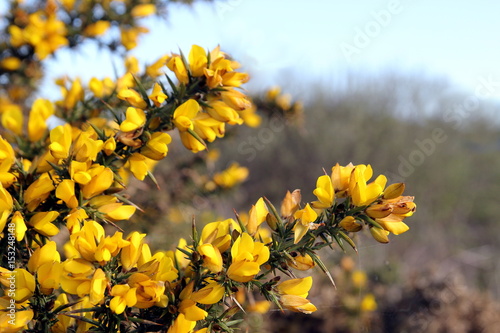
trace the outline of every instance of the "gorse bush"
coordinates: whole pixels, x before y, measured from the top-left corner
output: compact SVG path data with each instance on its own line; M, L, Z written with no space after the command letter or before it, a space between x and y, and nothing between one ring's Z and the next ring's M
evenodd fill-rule
M143 332L154 331L177 332L233 332L244 308L265 313L273 303L277 308L312 314L317 308L306 298L313 282L311 276L296 278L294 271L309 271L315 266L329 274L317 251L335 244L357 248L349 235L367 228L377 241L387 243L389 233L400 234L409 229L403 220L415 211L414 197L404 196L404 183L388 185L386 176L380 175L372 181L373 171L370 165L337 165L318 178L314 194L318 200L303 204L299 190L288 192L278 210L267 198L259 198L246 215L213 222L199 228L192 218L192 234L178 240L177 250L152 252L146 241L148 235L135 231L125 236L119 225L131 219L138 208L125 192L130 175L142 181L148 177L154 180L153 167L166 157L174 136L192 153L203 152L214 139L225 137L226 125L259 125L257 109L241 87L250 77L237 69L241 66L218 47L208 51L195 44L187 54L168 54L141 70L136 58L125 57L126 74L117 78L93 78L86 84L75 78L57 80L63 92L62 100L32 99L43 76L43 60L54 55L61 48L78 46L86 38L124 54L136 46L138 35L147 31L139 25L138 18L154 14L158 6L166 6L166 1L48 1L42 6L29 2L9 1L10 11L3 21L0 55L1 78L0 199L0 279L4 296L0 300L0 331L5 332L27 331L32 332ZM235 164L205 184L208 191L233 187L247 177L248 170ZM268 94L268 104L260 100L261 109L299 113L300 108L274 90ZM245 304L243 292L260 294L265 301Z

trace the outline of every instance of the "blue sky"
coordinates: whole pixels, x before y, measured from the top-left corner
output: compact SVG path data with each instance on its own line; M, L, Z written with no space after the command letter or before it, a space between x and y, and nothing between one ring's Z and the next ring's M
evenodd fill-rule
M466 89L474 90L482 79L488 78L493 82L500 82L500 22L497 17L500 12L500 2L481 0L473 2L444 0L438 1L423 0L347 1L299 1L230 0L211 3L197 3L192 7L173 5L170 10L168 22L147 19L144 23L152 30L151 34L142 39L140 46L132 53L144 61L152 62L162 55L181 48L187 53L192 43L208 48L213 48L218 44L247 67L253 78L251 87L256 88L278 84L285 86L292 84L290 78L300 78L302 82L292 81L295 89L301 83L334 81L348 71L375 73L389 69L404 72L424 73L428 76L447 77ZM109 56L88 46L83 55L63 54L58 57L64 65L49 63L49 70L54 77L66 73L72 76L79 75L86 79L95 76L113 75ZM500 83L493 96L500 97Z

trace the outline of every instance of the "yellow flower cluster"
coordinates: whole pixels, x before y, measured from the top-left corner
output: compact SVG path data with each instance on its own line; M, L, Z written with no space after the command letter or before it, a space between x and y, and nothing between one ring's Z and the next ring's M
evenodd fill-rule
M248 74L237 72L239 64L226 58L225 54L218 47L208 53L200 46L194 45L191 50L188 57L188 63L179 55L172 55L167 62L167 67L173 72L181 84L188 85L203 83L208 88L206 97L202 101L191 99L178 106L173 115L174 124L178 128L183 144L194 153L206 149L205 141L212 142L215 138L224 136L226 123L231 125L242 124L245 120L241 117L240 112L252 110L252 104L247 96L236 89L249 80Z
M313 192L318 200L313 202L312 206L318 211L328 210L335 211L336 201L340 199L345 200L349 208L339 224L340 227L349 232L356 232L361 230L364 224L368 225L371 233L376 240L383 243L389 242L387 235L391 232L396 235L403 233L410 228L402 221L415 212L416 206L411 196L402 196L405 188L403 183L392 184L386 188L387 178L383 175L379 175L374 181L368 182L373 175L373 171L370 165L355 165L351 163L344 167L338 164L333 167L331 175L324 175L318 178L316 188Z
M36 54L41 61L49 55L53 53L58 49L70 43L66 37L67 31L65 24L57 18L55 4L53 1L48 1L46 10L37 12L29 15L26 27L21 27L14 25L9 26L10 40L11 46L18 48L26 44L33 46Z
M261 299L246 308L264 312L273 304L279 308L304 313L312 313L316 308L307 298L312 285L312 277L295 278L294 270L305 272L317 266L326 273L327 269L317 254L319 250L334 243L355 245L346 233L358 231L367 225L377 241L388 242L387 233L401 234L409 228L402 221L416 210L412 197L403 196L404 184L387 185L383 175L370 182L373 172L369 165L334 166L331 174L319 177L315 191L316 201L303 204L299 190L286 193L279 213L269 200L261 198L247 211L231 219L209 223L199 233L194 222L190 242L181 239L176 250L152 253L145 234L133 230L126 238L118 225L120 221L131 219L138 207L123 194L130 175L142 180L151 175L155 164L167 156L174 137L167 132L177 131L184 146L194 153L207 149L208 144L225 135L227 125L257 125L260 121L254 105L241 87L250 77L237 69L241 66L218 47L210 51L194 44L186 58L182 53L166 55L142 68L136 58L125 58L126 73L117 79L93 78L86 84L77 78L62 78L57 80L63 98L55 102L38 98L30 105L22 105L41 75L41 61L65 46L74 47L86 38L98 39L113 29L120 40L108 42L111 49L130 50L136 46L139 35L147 31L137 20L156 13L162 2L158 0L47 1L40 5L12 0L5 30L5 43L0 46L0 67L13 82L13 88L0 91L1 134L0 139L0 248L0 331L80 332L159 331L174 333L222 331L233 332L237 323L234 318L244 290L257 291ZM231 188L249 177L247 168L234 164L224 171L203 179L208 191ZM266 96L273 110L298 113L301 106L275 89ZM282 282L278 271L290 278Z

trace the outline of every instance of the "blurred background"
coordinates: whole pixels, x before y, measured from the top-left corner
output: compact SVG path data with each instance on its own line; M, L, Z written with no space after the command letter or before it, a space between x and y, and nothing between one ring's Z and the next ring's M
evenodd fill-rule
M371 164L376 174L385 174L393 182L405 181L408 195L416 196L417 213L408 220L410 232L392 237L389 245L379 244L366 234L358 236L359 254L349 251L323 254L339 286L336 291L317 271L317 284L310 297L320 311L311 316L273 312L263 321L250 315L247 330L253 332L319 332L499 332L498 303L500 299L500 209L498 203L500 191L500 46L498 37L500 4L486 0L473 2L392 0L386 1L292 1L230 0L208 2L200 1L188 6L173 4L168 8L168 20L146 19L145 24L152 31L132 53L145 63L151 63L164 54L197 44L210 49L218 45L241 62L252 77L247 87L251 94L260 95L273 86L280 86L283 93L303 102L302 120L265 117L259 128L240 128L210 147L221 154L214 163L221 170L236 161L250 170L249 178L242 185L215 201L199 192L182 199L185 206L171 206L160 191L151 191L153 184L131 187L130 192L144 193L142 205L147 213L153 205L157 214L140 216L136 225L150 231L152 246L156 248L172 247L171 240L188 233L193 214L200 224L233 216L233 209L246 212L260 196L266 196L278 206L287 190L302 189L303 202L311 200L316 179L336 163ZM89 43L78 52L61 52L46 64L52 79L64 75L87 79L114 75L119 59ZM169 178L168 162L159 166L155 174L161 187L175 186L178 180ZM168 154L172 161L191 163L192 154L174 146ZM48 97L59 93L48 85L41 93Z

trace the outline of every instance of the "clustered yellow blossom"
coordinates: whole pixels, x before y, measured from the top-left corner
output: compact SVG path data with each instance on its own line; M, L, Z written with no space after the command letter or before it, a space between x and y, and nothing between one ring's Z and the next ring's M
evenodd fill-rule
M287 192L279 213L266 197L259 198L249 210L229 219L207 223L199 232L194 219L191 238L180 239L176 250L151 252L146 232L133 231L125 235L119 224L132 218L139 208L124 194L130 175L141 181L149 176L156 183L152 173L156 163L166 158L176 137L194 154L206 149L215 139L224 137L228 125L257 126L260 122L256 107L241 86L250 79L247 73L239 71L240 65L217 47L210 51L194 44L188 54L167 54L145 67L132 55L125 59L125 73L115 79L93 77L87 82L74 78L63 77L56 80L62 96L56 101L39 98L24 106L21 101L32 101L30 87L43 75L41 62L64 47L76 47L87 38L125 52L136 47L140 36L148 30L139 24L141 19L156 13L162 1L103 0L99 1L49 0L38 5L12 0L6 26L5 47L0 54L0 69L8 78L22 74L23 80L12 80L12 86L0 93L0 240L5 246L0 247L0 331L82 332L165 331L172 333L233 331L237 323L233 317L241 307L262 313L272 306L308 314L317 310L307 298L313 282L308 271L315 267L327 271L318 254L319 249L336 243L354 245L348 234L368 227L377 241L388 242L387 233L400 234L409 229L403 220L415 212L413 197L403 196L404 184L386 185L387 180L383 175L370 182L373 172L369 165L333 166L331 175L319 176L313 193L317 200L303 204L300 190ZM225 170L203 180L207 191L230 189L248 178L248 169L234 162ZM300 114L301 106L276 89L268 93L268 103L283 114ZM369 311L374 308L374 299L367 298L362 305ZM246 297L245 292L257 291L259 299ZM300 271L307 277L295 278L294 270ZM281 280L279 271L289 278Z
M389 242L387 235L391 233L398 235L403 233L410 228L402 221L414 213L416 206L411 196L402 196L405 188L404 183L397 183L386 187L387 179L384 175L380 175L370 182L373 175L373 171L370 165L354 165L350 163L346 167L336 164L332 169L331 175L323 175L318 178L317 186L313 193L319 199L311 204L319 212L325 212L334 213L336 200L344 200L350 208L338 225L347 232L359 232L365 224L369 227L371 233L376 240L383 243Z

